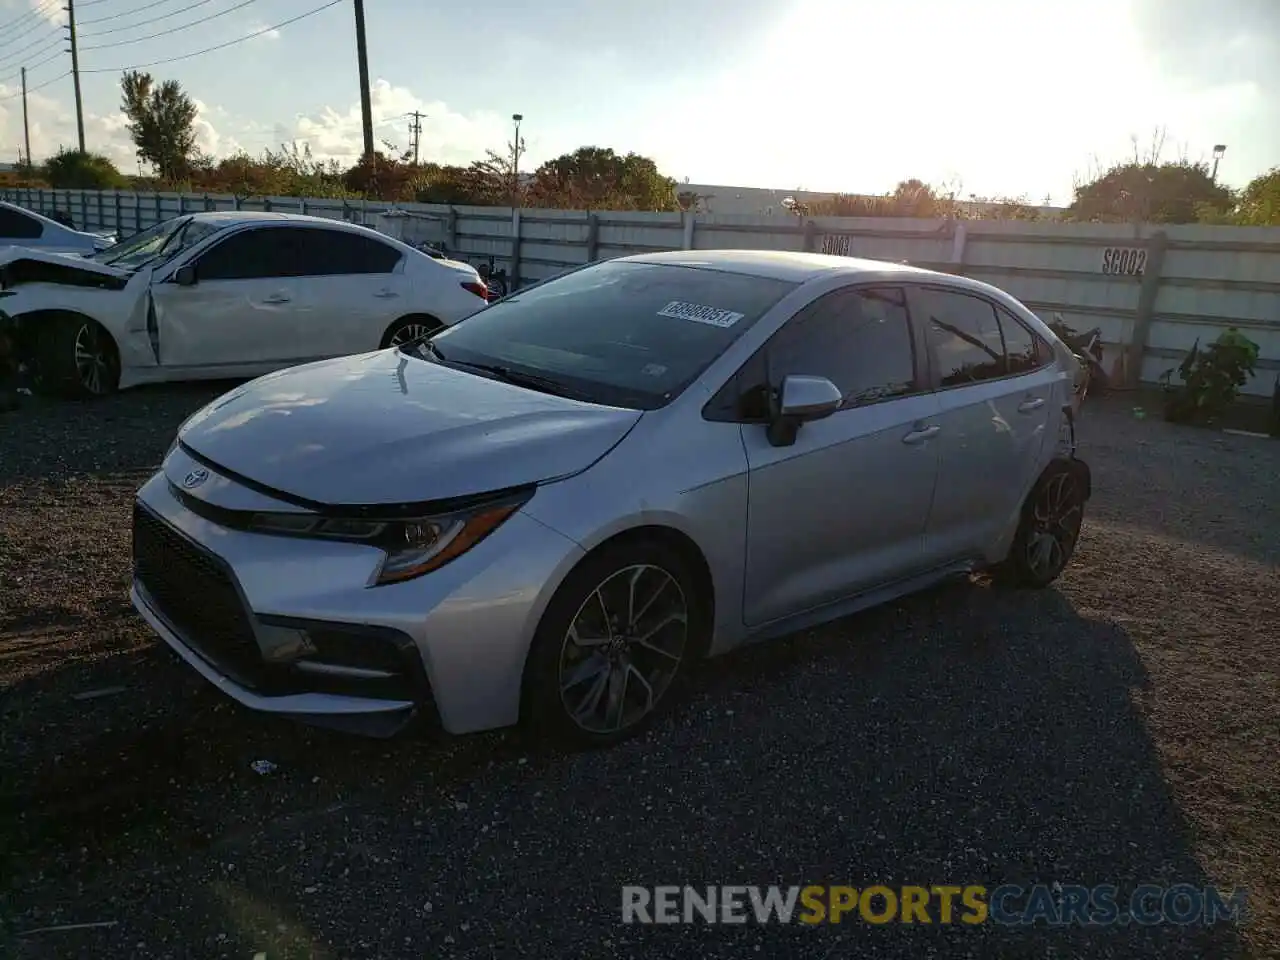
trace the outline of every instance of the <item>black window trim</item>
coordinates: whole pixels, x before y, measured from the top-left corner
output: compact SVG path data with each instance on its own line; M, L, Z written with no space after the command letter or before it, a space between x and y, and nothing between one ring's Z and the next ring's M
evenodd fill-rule
M1019 371L968 383L944 385L940 382L940 367L933 341L929 334L929 324L923 313L912 310L912 314L922 338L928 360L930 388L932 392L941 393L1030 376L1041 371L1053 363L1051 350L1048 360L1029 370ZM909 306L916 301L920 290L932 290L977 299L992 308L1007 364L1007 349L999 314L1003 312L1025 329L1036 342L1044 341L1042 337L999 302L980 292L942 283L907 282L906 286Z
M845 404L833 415L917 396L932 392L933 375L927 340L921 337L922 326L915 322L911 308L911 298L908 285L899 280L862 280L840 286L819 295L792 314L728 377L702 408L702 416L705 421L741 424L760 424L762 419L743 416L739 409L744 393L743 374L761 361L772 344L794 323L829 298L842 295L847 296L866 289L896 289L902 293L913 363L913 391L853 404Z

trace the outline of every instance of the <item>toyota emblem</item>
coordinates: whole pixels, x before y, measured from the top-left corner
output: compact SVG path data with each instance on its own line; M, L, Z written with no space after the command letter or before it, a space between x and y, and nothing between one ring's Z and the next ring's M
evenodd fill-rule
M187 489L193 489L200 486L207 480L209 475L207 470L199 468L189 472L183 480L183 487Z

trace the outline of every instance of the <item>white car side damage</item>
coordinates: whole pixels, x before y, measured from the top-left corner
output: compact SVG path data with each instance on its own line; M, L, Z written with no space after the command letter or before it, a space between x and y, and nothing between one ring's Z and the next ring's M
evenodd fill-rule
M175 218L92 258L20 247L0 248L0 289L9 290L8 311L17 323L20 354L38 371L62 365L57 381L77 393L69 363L81 364L87 341L104 351L105 392L144 383L172 380L251 377L309 361L378 349L397 324L451 325L487 305L478 272L468 265L440 263L397 241L356 225L288 214L214 213ZM375 250L377 267L328 254L326 273L243 271L199 277L201 260L222 245L246 238L236 249L262 247L268 261L282 241L295 258L316 250ZM266 262L253 256L227 259L224 247L222 265ZM270 237L258 231L296 228ZM335 235L361 239L333 241Z

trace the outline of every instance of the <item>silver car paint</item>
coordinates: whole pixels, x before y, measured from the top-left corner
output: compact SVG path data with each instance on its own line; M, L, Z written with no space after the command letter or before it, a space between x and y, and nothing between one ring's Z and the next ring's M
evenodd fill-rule
M1059 447L1044 440L1058 434L1073 375L1052 332L1017 302L983 283L887 264L833 257L697 254L628 258L661 262L715 260L718 268L793 277L803 283L768 312L667 407L640 413L585 406L450 370L440 374L414 358L413 386L399 390L392 351L285 371L241 387L187 421L180 436L226 469L309 499L349 503L377 493L417 500L460 489L478 493L520 479L544 481L530 501L487 539L437 571L406 583L370 588L381 554L369 546L265 536L221 528L181 506L171 490L197 464L182 447L175 448L138 498L173 526L228 562L253 613L390 626L410 634L422 655L445 730L461 734L516 722L525 656L542 613L562 579L586 553L619 533L648 526L687 541L704 557L716 605L711 654L872 605L1004 554L1016 526L1019 505ZM764 438L764 426L710 421L701 415L705 403L796 311L823 294L852 283L943 284L995 299L1053 344L1059 360L1038 373L850 409L801 427L795 447L774 449ZM222 679L220 687L249 707L299 715L409 708L313 694L305 702L269 702ZM297 510L296 505L217 474L195 495L240 509ZM275 451L298 450L309 434L319 456L295 461L293 472L264 462ZM1037 390L1046 394L1045 413L1023 424L1008 405ZM190 660L193 655L135 591L135 602L164 638ZM542 429L549 423L580 431L582 449L574 455ZM444 441L443 449L468 463L466 479L448 463L431 464L431 443ZM283 407L272 413L271 396L310 399L316 418ZM387 386L363 391L344 386L375 369ZM375 450L404 453L414 470L393 469ZM528 422L536 438L526 442L510 422ZM489 454L491 430L510 458ZM982 524L968 523L965 508L984 509ZM406 420L388 434L378 417ZM233 423L221 441L210 440L219 424ZM256 433L249 422L272 423Z

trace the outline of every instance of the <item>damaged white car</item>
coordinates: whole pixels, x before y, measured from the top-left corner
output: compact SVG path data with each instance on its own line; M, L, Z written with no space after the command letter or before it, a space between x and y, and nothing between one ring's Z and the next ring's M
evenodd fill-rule
M88 258L18 247L0 250L0 289L12 291L5 308L16 321L19 356L42 389L71 396L95 396L140 384L163 381L252 377L310 361L369 351L417 338L467 317L487 305L485 286L473 266L434 259L367 227L322 218L273 213L209 212L170 219Z

